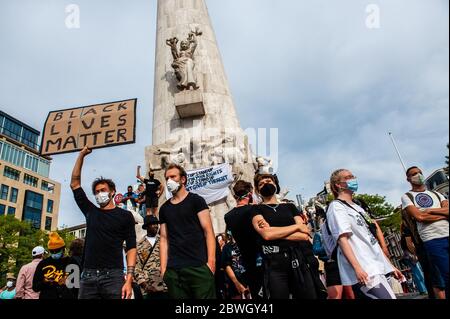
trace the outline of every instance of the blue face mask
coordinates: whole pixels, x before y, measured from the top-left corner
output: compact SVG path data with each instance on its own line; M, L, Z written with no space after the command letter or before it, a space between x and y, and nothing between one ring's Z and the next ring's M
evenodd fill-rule
M347 189L354 193L356 193L358 190L359 184L358 186L358 181L357 179L354 179L350 180L346 182L347 184Z
M51 254L51 257L56 260L61 259L63 255L63 254L62 250L61 252L53 254Z

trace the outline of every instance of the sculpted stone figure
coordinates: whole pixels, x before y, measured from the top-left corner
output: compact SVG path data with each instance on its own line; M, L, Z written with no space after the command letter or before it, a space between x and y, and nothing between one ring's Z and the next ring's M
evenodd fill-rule
M258 156L255 161L255 166L256 174L272 174L273 172L273 161L269 158Z
M179 41L176 37L171 39L167 39L166 43L171 49L172 55L174 59L172 66L175 72L178 82L177 86L180 91L193 89L194 90L199 89L195 72L195 67L194 54L198 44L197 37L202 35L202 32L198 29L190 32L187 39L181 42L179 51L177 46Z

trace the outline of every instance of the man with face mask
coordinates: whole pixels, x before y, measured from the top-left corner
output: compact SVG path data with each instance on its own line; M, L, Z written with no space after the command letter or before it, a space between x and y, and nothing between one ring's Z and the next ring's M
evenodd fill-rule
M244 266L247 270L247 274L250 292L254 299L262 298L262 281L263 277L262 268L262 262L257 260L262 256L261 247L257 244L258 240L258 234L255 230L252 224L253 198L253 187L251 183L244 181L238 181L233 188L233 195L238 205L224 216L227 228L231 232L236 243L240 250Z
M183 167L171 163L165 173L168 191L174 196L162 206L160 211L161 221L161 249L160 253L161 263L161 273L169 291L169 296L173 299L216 299L216 294L215 290L216 244L209 208L203 198L186 190L187 174Z
M406 171L407 180L411 185L412 189L402 197L402 208L416 221L418 234L430 259L431 265L437 268L445 283L446 299L449 295L448 285L449 265L449 227L448 218L449 214L448 201L444 196L436 192L427 190L424 177L421 169L417 167L411 167Z
M157 217L153 216L146 216L142 228L147 231L147 235L138 243L137 252L137 262L136 267L135 280L141 289L144 299L156 300L167 299L167 288L162 279L160 271L160 246L159 225L160 223Z
M144 178L140 173L141 166L138 166L137 171L137 177L141 182L145 184L146 190L146 205L147 215L153 214L154 216L159 217L158 210L159 203L159 199L163 193L164 187L160 181L156 179L153 171L149 171L148 179Z
M44 259L37 265L33 279L33 285L32 287L35 292L40 292L39 299L77 299L76 289L69 289L66 284L66 279L70 274L66 272L68 265L76 265L76 261L70 257L64 256L65 248L65 242L55 231L49 234L48 249L51 257Z
M116 189L114 182L108 179L100 178L93 182L92 191L99 207L95 206L88 198L81 186L81 172L85 157L92 151L85 147L80 153L72 173L71 187L73 191L75 200L81 211L86 216L87 230L85 243L83 271L81 278L79 294L79 299L131 299L133 290L132 286L136 262L136 243L135 220L131 212L116 207L114 200ZM127 274L125 280L124 275L123 245L125 241Z

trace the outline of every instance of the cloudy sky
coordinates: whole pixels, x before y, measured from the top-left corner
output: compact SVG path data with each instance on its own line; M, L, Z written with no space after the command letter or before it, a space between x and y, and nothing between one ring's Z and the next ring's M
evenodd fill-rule
M307 199L319 192L333 169L344 167L351 169L360 179L361 192L384 195L394 205L398 205L400 197L409 187L388 135L392 131L407 165L419 164L429 174L443 166L449 138L449 5L448 0L313 0L207 0L209 10L217 36L242 128L279 128L279 173L283 186L291 189L291 198L300 193ZM83 177L86 188L93 178L100 175L113 177L122 189L134 182L135 166L144 162L144 147L151 144L154 50L156 23L156 0L0 0L0 109L41 130L48 111L131 98L139 98L137 144L96 151L87 161ZM59 224L71 226L83 222L83 216L75 206L69 189L70 175L76 154L54 156L50 177L61 182L63 187ZM80 29L68 29L65 24L67 4L76 3L80 9ZM369 4L376 4L380 10L379 28L368 28L366 22L371 14L366 11Z

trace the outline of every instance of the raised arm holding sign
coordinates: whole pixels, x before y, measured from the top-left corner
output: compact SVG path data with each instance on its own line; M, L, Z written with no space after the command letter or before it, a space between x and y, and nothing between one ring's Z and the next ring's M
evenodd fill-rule
M94 205L88 198L81 185L81 179L82 169L85 157L92 152L86 145L79 155L72 172L71 185L76 203L86 219L87 229L83 267L86 278L81 278L79 295L79 299L131 299L132 293L132 285L136 260L136 243L135 220L131 212L116 207L114 200L116 193L115 183L111 179L99 178L92 183L92 190L98 206ZM125 280L123 269L123 243L126 243L127 275ZM97 285L92 285L92 280L96 280Z

